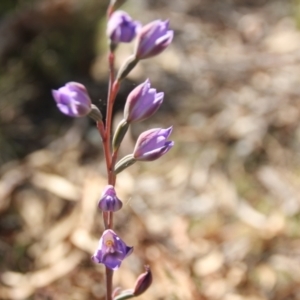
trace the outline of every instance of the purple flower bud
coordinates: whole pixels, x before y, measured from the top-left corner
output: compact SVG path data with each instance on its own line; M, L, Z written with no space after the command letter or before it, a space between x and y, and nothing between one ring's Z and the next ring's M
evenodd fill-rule
M99 244L97 249L92 257L93 262L100 264L101 263L110 269L115 270L119 268L123 260L132 253L134 247L128 247L116 234L113 230L107 228L100 239Z
M113 212L117 211L121 209L123 204L122 203L119 198L117 198L115 190L113 186L111 185L107 185L103 192L103 193L100 200L99 201L98 206L100 210L105 211L113 211Z
M136 160L145 161L152 161L157 159L169 151L173 147L174 143L173 141L169 141L167 140L170 135L172 131L172 127L167 129L163 129L159 128L149 130L142 133L137 140L133 154L133 156Z
M85 116L89 114L91 110L91 101L86 89L82 84L74 82L70 82L57 90L52 90L52 94L55 100L60 111L65 114L72 117L81 117Z
M156 20L141 28L138 34L135 52L135 56L139 59L143 59L151 57L156 55L162 52L172 41L174 33L172 30L169 30L169 21Z
M145 266L145 273L142 273L137 279L135 284L134 293L133 291L134 296L138 296L145 292L150 286L152 283L152 274L149 266Z
M132 19L126 12L122 11L117 11L113 13L109 19L107 27L107 35L113 43L117 44L118 43L122 42L124 43L128 43L132 41L135 37L137 32L140 27L140 23L132 20Z
M163 101L164 94L163 92L157 93L155 89L150 87L150 81L147 79L146 81L135 88L129 95L126 102L124 110L124 119L128 122L135 122L143 120L153 115L159 108Z

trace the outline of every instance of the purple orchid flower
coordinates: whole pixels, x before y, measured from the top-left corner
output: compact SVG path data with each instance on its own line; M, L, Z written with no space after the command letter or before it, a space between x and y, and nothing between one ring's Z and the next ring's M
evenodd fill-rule
M169 151L173 147L174 143L173 141L169 141L167 140L170 135L172 131L172 127L168 127L170 128L164 129L158 128L149 130L142 133L139 137L137 141L133 152L133 156L136 160L143 161L152 161L157 159Z
M75 82L70 82L57 90L52 90L52 94L56 102L57 106L61 112L71 117L81 117L85 116L89 114L92 108L91 107L92 103L86 89L82 84Z
M137 32L141 26L139 22L133 21L132 19L126 12L122 11L115 11L111 16L108 22L107 29L107 35L110 39L112 42L116 44L121 42L126 43L128 43L132 41L135 37Z
M115 190L115 188L111 185L107 185L103 192L103 193L100 200L99 201L98 206L100 210L105 211L113 211L113 212L117 211L121 209L123 204L117 196Z
M124 110L124 119L130 123L134 122L141 121L151 116L158 110L161 105L163 101L164 94L163 92L157 93L155 89L150 87L150 81L147 79L145 82L137 86L129 95L126 102Z
M110 269L115 270L119 268L123 260L132 253L134 247L128 247L117 235L113 230L107 228L104 232L99 242L98 248L92 257L92 260L96 263L100 264L101 263Z
M169 21L156 20L141 28L138 34L135 52L135 57L139 59L143 59L151 57L156 55L160 53L169 46L172 41L174 33L172 30L169 30Z

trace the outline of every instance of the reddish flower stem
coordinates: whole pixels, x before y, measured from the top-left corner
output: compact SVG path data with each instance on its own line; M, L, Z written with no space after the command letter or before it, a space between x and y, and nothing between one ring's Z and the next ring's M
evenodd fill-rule
M113 172L117 157L117 153L112 153L111 139L112 131L112 121L113 107L117 93L118 93L120 84L119 82L115 81L114 66L115 57L114 53L111 48L108 56L109 72L109 80L107 102L107 107L105 129L102 122L97 122L97 127L100 134L103 142L104 154L106 163L108 180L108 184L115 186L116 176ZM112 300L113 284L113 271L107 267L105 267L106 271L106 300ZM112 229L113 225L113 212L102 212L103 220L105 229ZM113 11L113 6L110 4L107 10L107 18L109 19Z
M118 149L114 151L113 150L111 163L113 167L115 166L117 159L118 153ZM114 176L114 182L113 182L115 185L116 177L117 176Z
M114 274L113 270L110 269L106 267L105 270L106 268L106 294L107 292L106 296L106 300L112 300L112 296L113 288L112 284L113 282L113 272Z
M107 141L106 133L105 131L103 121L95 123L97 124L97 128L100 134L102 140L104 152L105 160L106 161L107 173L109 173L110 163L110 154L108 146L107 148L107 144L106 139Z
M114 10L113 6L110 4L107 10L107 19L109 19L109 18L112 14Z
M119 90L120 84L117 80L112 84L111 91L109 94L109 97L107 107L106 128L106 134L107 142L106 140L107 145L105 146L109 148L109 151L110 155L109 162L109 163L108 183L115 186L115 181L116 177L113 171L114 171L114 167L116 160L116 158L113 159L113 155L111 153L111 143L112 123L112 119L113 107L116 96Z
M109 82L107 102L107 108L105 129L102 121L101 123L97 122L97 127L102 138L105 158L107 168L108 180L108 184L115 186L116 176L113 172L117 157L116 158L117 153L112 154L111 145L112 125L112 121L113 107L115 100L117 94L119 90L120 84L119 82L115 81L114 74L114 53L110 51L108 56L109 68ZM113 272L114 271L105 266L106 272L106 300L112 300L113 282ZM113 225L113 212L104 212L102 213L105 229L112 229Z
M107 174L109 174L110 170L110 158L111 160L110 150L108 146L109 144L107 141L107 136L105 131L103 122L97 122L97 128L99 132L102 139L106 164L107 170ZM112 283L113 271L105 266L106 272L106 290L107 294L106 296L106 300L112 300ZM110 222L111 218L111 217L108 212L103 212L102 215L105 229L111 228L112 223Z

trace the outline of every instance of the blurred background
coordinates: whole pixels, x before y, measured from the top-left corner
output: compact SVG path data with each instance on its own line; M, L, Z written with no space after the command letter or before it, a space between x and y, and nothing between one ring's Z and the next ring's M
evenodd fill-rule
M115 274L114 285L126 289L132 287L144 264L151 265L154 278L153 286L139 299L194 300L281 300L300 299L300 31L300 1L282 0L128 0L122 8L144 24L154 19L168 19L175 32L174 42L165 52L153 59L142 61L123 84L115 108L115 122L119 121L126 97L135 86L149 78L156 89L166 93L162 109L148 121L134 125L122 148L121 156L131 152L138 134L149 128L175 126L172 136L176 146L159 161L134 165L118 176L117 191L125 206L115 217L115 230L135 251ZM107 78L105 12L108 0L1 0L0 8L0 299L75 299L104 299L104 267L91 263L90 258L103 231L101 215L96 209L96 203L106 182L105 169L100 139L92 121L85 119L72 119L60 114L50 92L71 80L85 84L95 104L105 113ZM121 46L117 52L117 67L130 55L133 45Z

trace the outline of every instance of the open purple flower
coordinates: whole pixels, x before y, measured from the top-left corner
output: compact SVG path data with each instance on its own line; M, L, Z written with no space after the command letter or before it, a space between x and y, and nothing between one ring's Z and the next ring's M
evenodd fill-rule
M122 42L124 43L128 43L132 41L135 37L137 32L140 27L140 23L132 20L132 19L126 12L122 11L117 11L113 13L109 19L107 27L107 35L113 43L117 44L118 43Z
M115 190L115 188L111 185L107 185L103 192L103 193L100 200L99 201L98 206L100 210L105 211L113 211L113 212L117 211L121 209L123 204L117 196Z
M137 86L129 95L126 102L124 110L124 119L129 123L143 120L153 115L158 109L161 105L163 101L164 94L163 92L157 93L155 89L150 87L150 81L147 79L145 82Z
M96 263L100 264L101 263L110 269L115 270L119 268L123 260L132 253L134 247L128 247L116 234L113 230L107 228L104 232L99 242L98 248L92 257L92 260Z
M70 82L57 90L52 90L52 94L60 111L65 114L72 117L81 117L85 116L89 114L92 108L91 107L92 103L86 89L82 84L74 82Z
M158 128L149 130L142 133L139 137L137 141L134 149L133 156L136 160L143 161L152 161L157 159L169 151L173 147L174 143L173 141L169 141L167 140L170 135L172 131L172 127L168 127L170 128L164 129Z
M141 28L138 34L137 38L137 42L135 52L135 56L139 59L143 59L151 57L156 55L162 52L172 41L174 33L172 30L169 30L169 21L156 20Z

